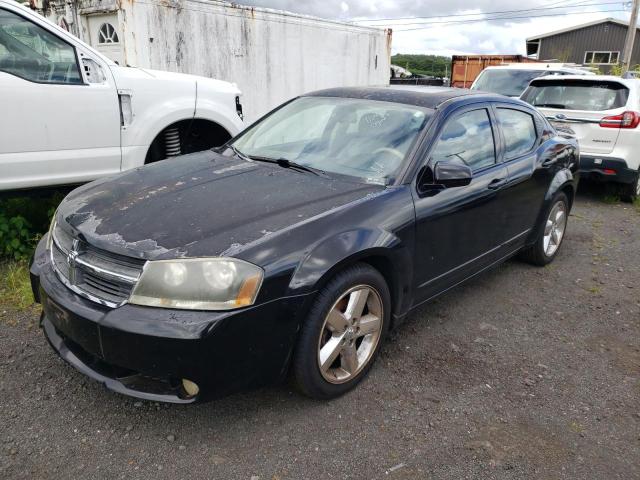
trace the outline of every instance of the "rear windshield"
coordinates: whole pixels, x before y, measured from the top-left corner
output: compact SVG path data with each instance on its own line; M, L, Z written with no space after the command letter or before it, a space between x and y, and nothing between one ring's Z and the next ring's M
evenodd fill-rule
M546 81L534 82L521 98L535 107L590 111L602 111L620 108L625 106L628 100L629 90L623 85L617 82L599 81Z
M500 69L488 69L483 71L477 79L472 89L514 97L519 97L524 91L532 80L539 77L551 74L555 74L556 72L536 70Z

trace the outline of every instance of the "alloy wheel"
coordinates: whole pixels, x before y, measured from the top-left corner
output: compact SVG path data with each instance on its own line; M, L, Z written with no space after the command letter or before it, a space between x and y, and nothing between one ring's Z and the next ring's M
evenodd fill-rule
M380 294L373 287L366 285L358 285L347 290L333 305L326 317L321 331L318 346L318 365L323 378L327 381L334 384L344 383L354 378L370 361L375 351L381 335L383 324L383 305Z
M554 255L558 249L560 245L566 229L567 219L566 205L564 201L559 201L554 204L545 225L543 244L544 251L546 256L550 257Z

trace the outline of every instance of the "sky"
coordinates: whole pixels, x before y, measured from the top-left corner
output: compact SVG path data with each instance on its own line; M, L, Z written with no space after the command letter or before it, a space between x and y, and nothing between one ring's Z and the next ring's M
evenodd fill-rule
M393 32L392 53L411 53L445 55L464 54L525 54L526 38L537 35L608 17L629 21L631 2L608 0L477 0L473 2L455 0L239 0L241 4L273 8L331 19L392 28ZM502 17L496 20L489 19Z

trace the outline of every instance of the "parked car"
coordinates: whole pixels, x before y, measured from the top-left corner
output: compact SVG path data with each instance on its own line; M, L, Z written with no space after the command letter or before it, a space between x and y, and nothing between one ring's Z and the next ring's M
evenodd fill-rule
M563 64L535 63L519 63L505 65L488 67L483 70L476 79L470 88L476 90L500 94L511 97L520 97L532 80L538 77L553 75L595 75L585 68L568 67Z
M281 106L220 148L153 164L78 188L59 205L50 232L39 243L31 268L34 295L43 306L42 328L54 349L70 364L113 390L137 397L168 402L193 402L279 381L290 371L303 394L322 399L337 397L352 388L369 372L390 328L421 304L518 253L536 265L546 265L558 255L577 185L578 148L575 140L560 137L534 108L516 99L445 88L386 88L335 88L305 95Z
M66 184L78 184L179 154L197 151L223 144L243 128L240 92L233 84L202 77L119 66L64 30L12 0L0 0L0 101L3 113L0 117L0 191Z
M580 145L581 154L580 169L584 176L601 181L620 183L622 198L627 201L632 201L640 195L640 128L640 80L608 76L581 77L568 76L561 78L542 78L534 80L521 98L539 109L558 130L576 137Z

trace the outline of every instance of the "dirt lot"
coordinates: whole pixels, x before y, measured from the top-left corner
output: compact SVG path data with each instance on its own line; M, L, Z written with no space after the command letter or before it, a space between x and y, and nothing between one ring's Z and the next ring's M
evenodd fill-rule
M110 393L64 364L54 355L37 327L37 312L0 312L0 479L78 478L232 479L421 478L545 478L640 479L640 208L606 201L600 193L580 194L562 251L554 264L541 270L514 260L415 312L408 321L393 333L369 379L351 394L327 404L308 400L282 386L228 398L218 402L188 407L141 402Z

